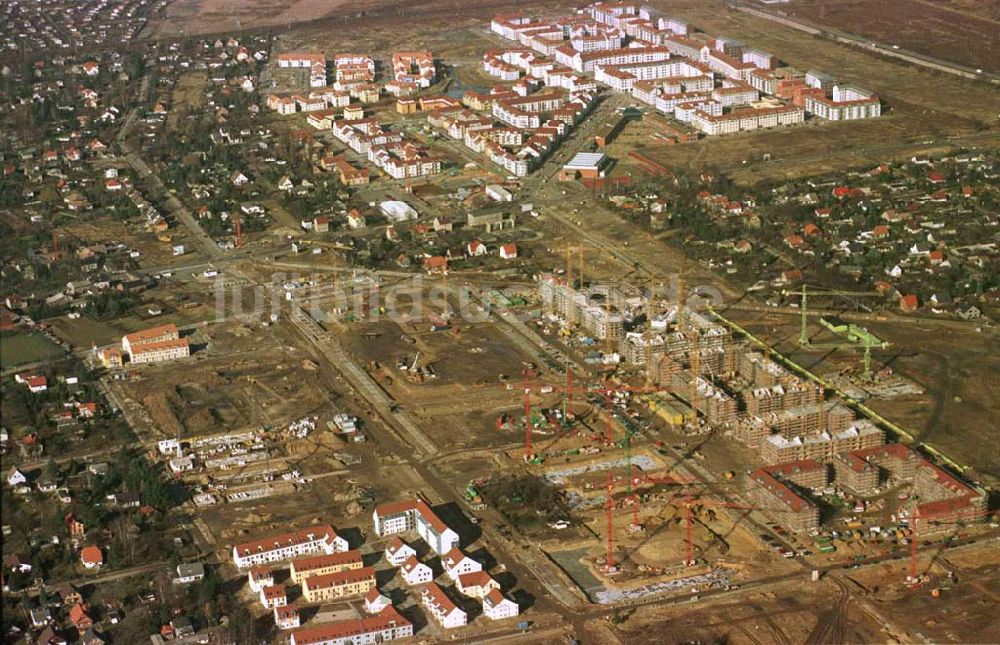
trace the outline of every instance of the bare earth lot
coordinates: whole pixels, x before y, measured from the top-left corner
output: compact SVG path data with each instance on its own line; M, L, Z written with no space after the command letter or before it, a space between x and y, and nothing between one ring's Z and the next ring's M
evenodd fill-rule
M942 2L932 2L924 0L798 0L787 8L788 15L865 36L940 59L994 72L1000 70L1000 3L995 0L946 0Z

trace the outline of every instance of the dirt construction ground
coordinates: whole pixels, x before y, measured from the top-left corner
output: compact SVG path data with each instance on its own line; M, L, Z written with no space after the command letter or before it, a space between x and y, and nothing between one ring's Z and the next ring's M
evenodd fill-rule
M792 17L843 30L933 57L992 72L1000 71L1000 3L995 0L948 0L933 2L924 0L798 0L784 11Z

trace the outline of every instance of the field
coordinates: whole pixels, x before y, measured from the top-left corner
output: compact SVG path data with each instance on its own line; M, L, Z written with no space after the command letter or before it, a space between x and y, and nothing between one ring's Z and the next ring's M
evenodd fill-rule
M931 2L924 0L799 0L783 9L791 16L865 36L936 58L994 72L1000 71L1000 4L994 0L947 0L943 2ZM911 15L920 19L900 19Z
M19 365L27 364L62 356L62 350L46 338L38 334L28 333L17 333L13 334L4 334L0 339L0 368L7 370Z
M642 153L669 168L699 170L711 166L729 173L734 180L749 184L764 178L783 179L875 164L888 159L942 151L958 145L1000 146L1000 134L996 130L997 90L989 85L894 63L742 13L724 9L720 2L715 12L707 4L684 1L670 6L670 11L709 33L737 34L743 41L770 52L798 70L818 69L834 73L842 81L854 83L878 93L884 105L882 118L868 121L833 123L814 120L802 125L759 132L705 138L696 144L661 146L646 143ZM609 154L622 160L620 173L636 169L626 158L623 143L608 149Z

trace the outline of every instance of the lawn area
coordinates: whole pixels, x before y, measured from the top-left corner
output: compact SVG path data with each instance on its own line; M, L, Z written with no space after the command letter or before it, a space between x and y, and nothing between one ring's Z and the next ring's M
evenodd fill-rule
M0 367L4 370L20 365L62 356L63 350L41 335L30 333L16 333L0 337Z

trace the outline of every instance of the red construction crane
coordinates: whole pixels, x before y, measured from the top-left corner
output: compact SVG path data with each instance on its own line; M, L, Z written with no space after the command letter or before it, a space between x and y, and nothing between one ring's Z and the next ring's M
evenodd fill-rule
M613 502L612 498L613 492L613 479L611 471L608 469L606 483L606 501L605 505L606 513L606 543L607 549L604 567L606 571L613 571L616 566L613 550L613 516L612 518Z

